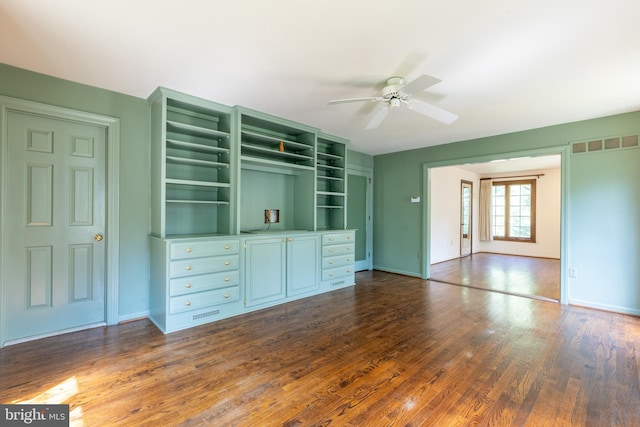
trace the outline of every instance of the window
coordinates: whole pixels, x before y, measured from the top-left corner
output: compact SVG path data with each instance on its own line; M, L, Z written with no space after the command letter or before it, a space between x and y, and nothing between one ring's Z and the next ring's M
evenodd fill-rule
M503 240L535 243L535 180L521 181L499 181L493 183L492 192L492 231L494 240Z

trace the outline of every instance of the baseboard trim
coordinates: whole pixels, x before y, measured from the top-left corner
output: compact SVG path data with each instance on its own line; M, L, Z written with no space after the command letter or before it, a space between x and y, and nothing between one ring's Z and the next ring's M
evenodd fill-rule
M640 317L640 310L632 308L605 304L600 304L589 301L574 299L569 298L568 304L573 306L591 309L595 309L614 313L631 315Z
M120 324L138 320L151 317L150 316L150 311L146 310L148 311L143 311L141 312L128 314L123 316L119 316L118 323Z
M421 278L423 277L419 274L414 273L416 272L409 272L401 270L391 269L386 268L377 266L373 266L373 270L376 270L389 273L397 274L412 277Z
M6 346L18 344L35 340L52 337L69 333L76 332L99 327L103 327L107 325L106 322L96 322L98 323L89 324L77 327L60 330L42 334L35 335L27 337L6 341L3 345Z

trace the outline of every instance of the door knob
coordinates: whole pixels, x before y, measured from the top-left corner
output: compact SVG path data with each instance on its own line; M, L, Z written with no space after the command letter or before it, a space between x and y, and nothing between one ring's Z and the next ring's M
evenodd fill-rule
M94 240L98 241L102 241L104 237L103 236L103 235L99 233L94 236Z

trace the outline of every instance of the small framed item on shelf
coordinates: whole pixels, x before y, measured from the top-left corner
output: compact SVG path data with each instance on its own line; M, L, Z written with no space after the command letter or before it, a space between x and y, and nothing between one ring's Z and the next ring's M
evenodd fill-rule
M277 209L265 209L264 218L264 223L267 224L275 223L279 223L280 219L279 210Z

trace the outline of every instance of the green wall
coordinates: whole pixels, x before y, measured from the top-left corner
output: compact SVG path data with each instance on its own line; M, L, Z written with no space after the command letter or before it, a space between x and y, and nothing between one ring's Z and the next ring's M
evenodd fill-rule
M617 151L564 156L563 174L563 198L565 223L563 241L563 263L578 271L577 277L567 281L568 302L640 314L640 275L639 271L640 207L640 149L622 149ZM482 161L502 157L515 157L523 152L558 150L572 141L602 137L640 133L640 111L614 116L372 157L349 150L349 164L365 168L374 167L374 268L420 276L424 273L423 254L426 243L424 227L426 194L423 178L425 164L454 164L471 159ZM146 100L35 73L0 64L0 94L119 118L121 122L120 173L120 236L119 313L122 320L147 314L149 305L149 252L147 238L150 230L149 155L148 111ZM423 195L422 203L409 203L410 196ZM599 183L606 183L606 187L593 188ZM604 196L605 203L595 202Z
M148 112L146 100L88 86L0 64L0 95L23 99L108 116L120 118L120 224L119 237L120 241L119 254L119 316L122 320L146 315L149 305L149 252L147 240L150 226L149 221L149 159Z
M640 314L640 276L638 269L640 230L640 186L637 172L640 168L640 149L624 149L572 155L567 150L569 142L612 136L637 135L640 131L640 111L619 115L413 150L376 156L374 162L374 268L422 277L425 269L423 254L428 237L424 229L428 201L425 180L425 166L461 164L470 161L479 161L564 150L563 163L563 214L566 221L562 243L564 250L563 265L578 270L578 276L567 281L565 301L618 311ZM411 204L409 200L412 195L423 195L422 203ZM606 231L610 223L619 224L613 235ZM596 192L592 188L594 183L607 183ZM628 235L625 239L620 238L623 224ZM592 269L598 266L600 273L594 277ZM610 205L625 200L625 205ZM616 195L610 195L611 189L616 189ZM616 272L607 276L606 272Z
M350 150L348 150L347 157L348 162L349 166L361 168L365 168L372 169L374 166L374 157L370 155Z

